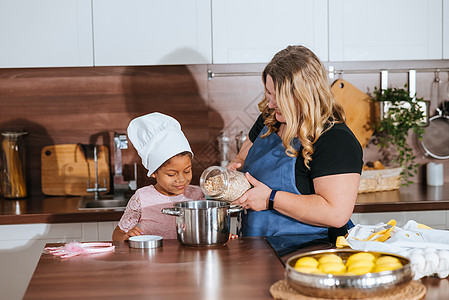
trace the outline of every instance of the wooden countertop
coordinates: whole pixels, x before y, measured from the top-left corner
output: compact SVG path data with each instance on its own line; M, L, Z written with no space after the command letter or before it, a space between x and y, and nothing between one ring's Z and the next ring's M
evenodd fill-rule
M130 248L128 243L115 243L117 251L103 254L80 256L62 260L49 254L42 254L23 299L100 299L104 297L108 299L200 299L272 299L269 290L270 286L284 277L284 266L264 238L245 238L229 241L225 246L193 248L181 246L177 240L163 240L163 246L155 249L138 249Z
M80 197L49 197L42 196L38 197L31 197L26 199L16 200L12 200L0 198L0 225L9 224L47 223L65 223L88 222L111 221L119 221L123 213L123 210L78 210L78 204L81 199Z
M402 187L398 190L379 192L367 193L359 194L357 198L356 205L354 211L355 213L370 212L385 212L408 211L441 210L449 210L449 183L444 184L446 185L435 187L417 184L413 184L406 187Z
M82 222L105 221L117 221L122 217L123 211L105 210L99 210L79 211L77 208L80 197L51 197L39 196L21 200L11 200L0 198L0 225L9 224L42 223L61 223ZM356 213L379 212L413 211L434 210L449 210L449 184L446 183L443 187L429 187L424 185L414 184L407 187L402 187L398 190L359 194L357 200L354 211Z
M100 299L104 297L110 299L262 299L272 299L269 289L272 284L284 278L284 260L279 258L264 238L258 237L230 240L226 245L217 247L190 248L182 246L175 240L164 240L162 247L155 249L139 249L129 248L128 243L115 243L116 251L103 254L92 254L63 260L48 254L42 254L23 299ZM427 286L427 293L424 299L446 299L449 292L449 279L425 278L420 281ZM62 244L47 244L53 246ZM302 253L308 249L301 249Z

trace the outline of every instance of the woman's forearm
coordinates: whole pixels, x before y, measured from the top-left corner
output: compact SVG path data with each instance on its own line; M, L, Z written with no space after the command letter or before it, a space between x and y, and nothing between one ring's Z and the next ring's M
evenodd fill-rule
M252 144L248 136L247 136L244 142L243 143L241 148L239 152L235 158L229 162L228 166L226 167L233 169L241 168L242 167L244 163L249 150L251 148ZM237 168L236 165L239 164L239 165Z
M327 176L315 179L314 184L316 194L308 195L299 195L280 191L275 194L274 207L277 211L305 223L318 226L333 227L341 227L345 225L351 217L357 196L360 174L342 174L338 175Z

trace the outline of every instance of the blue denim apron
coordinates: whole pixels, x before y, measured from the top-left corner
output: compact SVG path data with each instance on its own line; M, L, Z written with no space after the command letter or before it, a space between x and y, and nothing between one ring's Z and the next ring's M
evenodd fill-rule
M259 181L267 185L269 188L292 193L299 194L296 184L295 169L296 157L290 157L285 153L285 149L280 138L275 132L264 138L259 136L268 131L266 125L254 142L247 155L242 171L248 172ZM247 213L243 213L242 220L242 236L270 236L299 235L309 234L314 235L318 238L327 238L328 227L323 227L315 226L303 223L274 210L269 210L257 211L247 210ZM295 138L293 142L294 148L299 152L300 144L299 140Z

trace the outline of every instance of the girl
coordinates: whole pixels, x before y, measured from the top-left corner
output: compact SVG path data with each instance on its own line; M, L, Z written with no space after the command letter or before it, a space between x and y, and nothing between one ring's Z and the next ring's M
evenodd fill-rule
M192 161L193 153L186 138L181 130L180 124L172 117L159 113L152 113L137 118L131 121L127 130L129 138L142 160L142 164L148 171L147 175L156 179L157 183L138 189L129 201L122 217L113 233L113 241L119 241L128 240L130 236L146 234L157 235L170 239L176 239L175 218L161 213L162 208L171 206L172 203L183 201L206 199L199 187L190 185L192 177Z

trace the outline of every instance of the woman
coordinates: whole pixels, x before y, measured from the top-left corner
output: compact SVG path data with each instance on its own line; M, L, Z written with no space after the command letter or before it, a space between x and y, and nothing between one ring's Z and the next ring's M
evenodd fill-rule
M241 150L235 159L227 167L231 169L242 168L253 187L235 202L248 209L248 213L243 215L242 236L271 236L309 234L328 238L334 242L336 236L347 233L347 225L353 226L350 219L357 195L360 176L363 164L361 147L353 133L345 124L345 115L343 109L333 98L325 69L321 62L313 52L302 46L290 46L277 53L263 71L262 78L265 88L265 97L258 105L262 113L252 128Z

